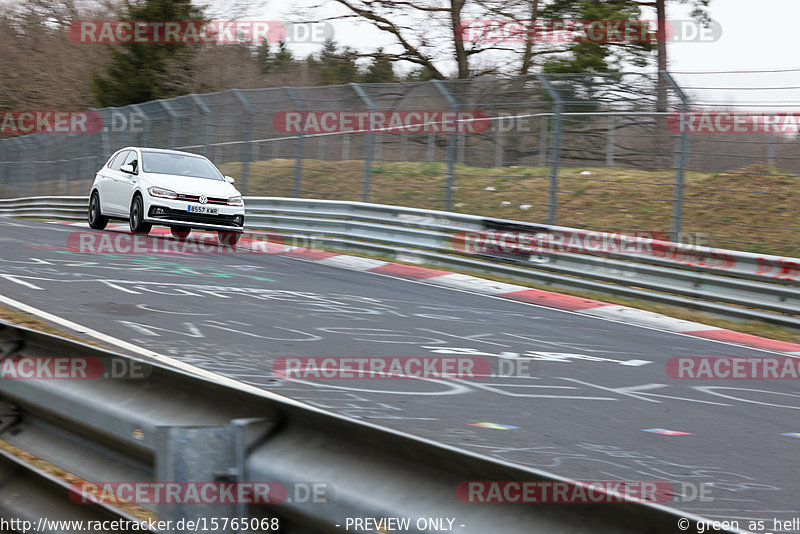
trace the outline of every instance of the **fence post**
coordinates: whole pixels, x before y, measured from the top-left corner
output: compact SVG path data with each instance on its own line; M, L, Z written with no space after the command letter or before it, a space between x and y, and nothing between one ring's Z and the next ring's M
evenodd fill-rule
M498 121L495 127L495 156L494 167L502 167L503 163L504 138L503 134L504 134L502 127L502 118L498 116L497 121Z
M22 136L18 138L23 148L24 157L20 160L24 163L24 167L26 170L25 175L25 179L23 183L27 183L29 193L22 196L36 196L33 192L33 185L35 178L37 169L33 168L35 163L34 159L37 153L35 147L31 150L28 144L32 140L28 139L33 136Z
M547 155L548 149L548 118L544 114L540 114L540 126L539 149L539 166L542 167L546 166L548 157Z
M561 142L561 125L564 106L563 100L549 80L544 74L537 74L536 77L545 88L554 101L554 110L550 135L550 149L549 153L550 175L547 224L555 225L557 220L557 206L558 176L560 160Z
M368 131L364 151L365 160L364 165L362 185L362 202L369 202L370 191L371 187L371 172L375 143L375 134L372 130L371 120L368 126ZM364 103L370 112L377 110L375 104L360 85L356 83L349 83L354 91Z
M452 200L455 174L454 167L456 156L456 152L457 136L455 132L451 132L448 136L447 165L447 171L445 187L444 206L444 211L451 211L452 207ZM447 101L452 111L458 112L458 103L451 93L439 79L431 81Z
M139 104L132 104L130 107L138 111L142 115L144 123L144 127L141 133L140 139L137 144L145 147L149 147L149 141L151 129L151 124L152 120ZM106 159L111 156L111 151L108 145L108 135L106 130L104 128L103 135L103 140L105 149L105 153L104 155Z
M80 164L81 162L78 156L77 144L75 141L77 133L69 133L67 136L67 149L70 156L69 161L70 165L70 176L69 180L76 180L80 178ZM68 195L67 190L63 194ZM88 134L80 134L84 136ZM67 187L65 183L65 189Z
M243 106L246 115L245 122L244 138L241 156L242 162L241 186L238 188L242 194L247 194L248 188L249 167L251 159L251 144L253 124L253 109L250 103L244 94L238 89L232 89L233 93Z
M203 154L205 157L209 157L209 119L211 112L210 108L205 103L199 95L195 94L191 94L190 96L200 109L203 114L202 141L204 148Z
M8 144L5 139L0 139L0 198L3 198L6 193L4 186L7 180L8 162L7 160L8 156L7 146Z
M12 184L12 178L14 182L19 182L15 178L19 175L19 171L23 168L23 145L20 137L8 139L8 142L13 142L15 146L16 164L11 173L9 173L8 187L9 193L9 198L19 197L20 196L17 192L16 184Z
M350 144L351 140L349 132L348 134L343 134L342 139L342 151L341 160L346 161L350 159Z
M768 139L767 164L770 167L776 167L775 160L775 149L776 135L774 132L769 134Z
M678 142L677 151L674 194L671 227L671 240L676 242L680 239L682 216L682 204L685 175L685 171L687 164L689 144L689 132L681 132ZM665 70L661 70L659 74L675 92L681 100L681 112L685 113L689 111L689 99L671 75Z
M616 115L608 115L608 132L607 136L606 159L606 167L613 167L615 159L615 145L616 123Z
M301 195L301 175L303 154L304 138L302 128L300 128L297 136L295 160L293 191L292 196L298 199ZM294 88L288 86L284 88L300 111L302 112L306 111L306 107Z
M158 99L157 101L170 117L170 123L169 146L173 149L177 148L177 140L178 118L177 114L167 102L163 99Z

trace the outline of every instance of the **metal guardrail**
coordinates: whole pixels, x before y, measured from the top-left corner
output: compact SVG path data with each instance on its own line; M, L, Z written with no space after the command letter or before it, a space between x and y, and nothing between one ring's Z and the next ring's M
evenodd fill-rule
M267 393L233 387L160 365L139 361L141 379L49 380L0 380L0 437L86 481L136 481L141 483L217 481L282 484L286 489L323 483L326 489L315 499L287 499L268 504L195 504L144 506L157 514L159 522L211 518L277 518L280 533L341 533L348 517L455 517L459 532L481 534L489 532L526 533L535 530L567 533L592 531L622 533L673 533L680 515L694 522L701 519L658 504L626 502L595 506L580 504L509 506L465 503L457 497L457 486L467 480L566 481L548 473L467 452L316 409ZM43 516L54 519L127 517L111 508L77 504L63 481L47 475L46 489L29 481L43 476L29 464L0 457L0 474L5 474L11 462L18 477L0 476L0 517L36 521ZM75 357L136 361L128 357L69 340L0 322L0 358ZM439 527L412 528L404 532L439 532ZM217 534L249 531L230 527L214 529ZM58 532L80 532L66 527Z
M800 328L800 259L708 248L548 225L540 225L447 212L368 203L273 197L246 197L246 223L249 230L264 230L297 236L312 236L314 245L375 253L403 260L473 270L562 288L586 290L687 307L738 320L756 320L787 327ZM0 215L85 220L87 197L32 197L0 201ZM527 235L534 244L532 252L504 254L473 247L476 242L504 235Z

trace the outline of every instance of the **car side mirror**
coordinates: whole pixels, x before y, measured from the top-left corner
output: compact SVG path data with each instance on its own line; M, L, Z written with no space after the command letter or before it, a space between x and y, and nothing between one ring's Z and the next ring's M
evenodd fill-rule
M129 164L125 164L120 167L120 171L130 174L134 174L135 172L133 165Z
M224 176L225 181L232 184L233 182L234 184L234 179L232 177L228 176Z

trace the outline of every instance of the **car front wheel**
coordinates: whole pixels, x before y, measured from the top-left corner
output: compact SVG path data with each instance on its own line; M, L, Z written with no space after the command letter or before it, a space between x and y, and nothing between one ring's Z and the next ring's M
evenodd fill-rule
M235 246L239 241L241 237L241 233L236 232L222 231L218 231L218 239L221 244L228 246Z
M102 215L100 208L100 201L98 193L96 191L91 194L88 212L88 221L90 228L98 230L103 230L107 225L109 221L108 217Z
M143 222L144 217L143 208L143 202L141 197L137 195L134 198L131 205L129 223L131 232L136 233L141 233L148 234L152 228L152 224Z

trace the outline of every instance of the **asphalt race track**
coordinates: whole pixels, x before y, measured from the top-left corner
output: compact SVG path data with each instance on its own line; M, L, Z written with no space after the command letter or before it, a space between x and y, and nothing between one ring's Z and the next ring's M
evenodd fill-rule
M150 350L314 406L497 458L580 480L664 480L686 493L667 505L718 520L738 520L745 530L749 520L764 520L764 530L773 532L773 520L800 517L800 480L795 473L800 439L782 434L800 432L800 395L793 380L673 380L665 371L668 359L679 356L728 356L763 357L774 353L609 321L588 316L367 273L346 270L275 254L212 254L192 255L78 254L67 249L68 235L87 228L0 218L0 294ZM281 357L433 356L438 355L478 356L490 361L494 370L513 365L519 375L476 379L364 380L284 380L273 375L272 362ZM673 435L650 432L646 429L666 429L690 434ZM697 488L706 488L706 500L692 495Z

